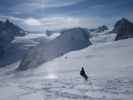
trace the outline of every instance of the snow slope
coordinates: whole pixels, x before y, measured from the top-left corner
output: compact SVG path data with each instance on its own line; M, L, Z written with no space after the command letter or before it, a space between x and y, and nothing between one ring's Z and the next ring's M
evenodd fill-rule
M73 28L68 30L67 30L63 32L62 33L60 36L53 40L47 43L41 43L41 44L36 46L28 51L27 56L26 54L20 65L18 69L19 70L26 70L30 68L34 68L43 63L54 59L54 58L64 55L64 54L74 50L78 50L86 47L92 44L91 43L89 40L89 36L88 33L81 28Z
M109 27L109 29L102 32L97 32L93 31L95 32L90 32L91 37L90 40L92 43L92 44L96 44L108 42L114 41L116 37L116 33L110 33L108 32L112 31L113 28L111 27Z
M23 36L16 36L12 42L6 47L4 54L1 58L0 56L0 68L5 67L11 64L18 62L20 62L20 61L30 48L35 46L41 43L45 44L56 38L61 34L59 33L54 33L50 36L46 36L46 34L44 33L29 33Z
M132 55L133 47L133 39L129 39L125 40L121 40L116 42L110 42L102 44L97 44L81 50L68 53L61 57L57 58L52 61L43 64L39 67L34 69L30 69L26 71L20 72L12 72L12 69L11 71L6 69L7 68L0 69L0 72L4 72L0 74L0 100L132 100L133 96L133 79L132 75L133 69L133 53ZM79 72L82 66L84 66L86 71L89 76L89 80L87 82L82 79L79 74ZM14 65L16 64L12 65L10 66L16 66Z

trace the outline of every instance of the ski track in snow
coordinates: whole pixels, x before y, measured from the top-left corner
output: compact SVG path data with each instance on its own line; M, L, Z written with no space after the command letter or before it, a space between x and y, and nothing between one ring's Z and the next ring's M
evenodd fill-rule
M64 55L64 56L54 59L54 60L44 64L37 68L33 69L29 69L28 71L22 72L12 72L12 66L17 66L18 64L16 63L9 66L10 67L0 69L1 74L0 79L0 100L132 100L133 96L133 80L132 76L133 68L133 54L132 56L133 47L132 42L133 44L133 39L129 39L120 41L116 42L113 42L95 45L84 49L79 51L75 51ZM83 80L80 76L79 74L80 68L84 65L88 75L89 75L89 80L87 81Z

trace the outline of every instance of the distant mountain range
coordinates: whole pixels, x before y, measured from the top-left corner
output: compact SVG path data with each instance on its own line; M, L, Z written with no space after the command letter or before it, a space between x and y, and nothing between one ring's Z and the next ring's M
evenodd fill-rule
M110 33L115 33L116 35L116 36L115 40L117 41L118 40L130 38L133 38L133 22L132 22L125 18L122 18L116 22L112 30L107 32L107 34ZM93 36L98 34L95 33L101 34L100 33L107 31L109 28L107 26L103 25L104 26L101 26L97 28L92 29L88 29L87 28L88 32L92 33L91 36L93 33Z
M96 28L90 29L88 29L89 32L93 32L97 33L104 32L106 30L108 30L108 27L105 25L101 26L100 26Z
M93 40L96 39L96 41L102 41L111 40L109 39L110 37L112 38L112 36L107 36L110 35L112 33L116 35L115 40L127 39L128 38L133 38L133 23L128 20L124 18L123 18L116 22L117 23L113 26L115 27L110 31L110 29L105 25L95 28L91 29L85 28L79 28L81 27L68 29L63 29L60 31L59 31L61 34L53 40L52 40L49 42L44 44L43 42L36 46L30 49L25 56L22 61L18 69L21 70L25 70L29 68L36 67L44 63L45 62L52 60L57 57L64 55L64 54L74 50L78 50L86 47L92 44L90 40L91 40L92 36L97 38L93 38ZM17 36L23 36L26 34L24 30L18 26L14 24L8 20L4 21L6 22L0 21L0 58L3 55L8 45L10 45L12 40ZM49 30L46 32L47 36L51 36L56 31L51 31ZM108 34L105 33L107 32ZM114 39L110 39L112 40ZM93 34L95 35L92 35Z
M91 36L90 35L91 31L93 33L102 33L107 31L108 29L108 27L104 25L94 29L80 28L81 27L77 28L67 29L61 31L61 35L57 37L57 38L46 44L41 44L37 46L32 48L27 54L23 59L19 67L17 68L20 70L25 70L29 68L33 68L38 66L57 57L61 56L68 52L75 50L78 50L86 47L92 44L90 41ZM108 33L115 33L116 34L116 38L115 40L125 39L128 38L133 37L133 26L132 22L131 22L124 18L123 18L117 22L116 23L114 26L113 30ZM47 35L52 35L53 32L49 31L47 31ZM101 34L101 35L105 35L106 34ZM105 39L104 37L103 39Z
M123 39L132 38L133 36L133 22L132 22L125 18L122 18L116 22L112 30L109 30L108 26L104 25L100 26L96 28L88 29L90 28L81 28L85 30L83 31L88 31L90 34L91 32L90 36L91 38L91 35L97 35L97 32L99 34L107 31L107 34L114 33L116 34L116 36L115 40L119 40ZM55 32L53 31L47 30L46 33L48 36L53 34ZM63 31L68 30L70 29L62 29L64 30L60 30Z

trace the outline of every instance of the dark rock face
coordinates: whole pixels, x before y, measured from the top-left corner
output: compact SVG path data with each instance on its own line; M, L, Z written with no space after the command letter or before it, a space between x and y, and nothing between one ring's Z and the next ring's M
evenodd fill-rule
M78 50L86 47L92 44L91 43L89 40L89 36L88 33L81 28L74 28L72 29L71 29L63 31L61 35L54 40L53 40L50 42L46 44L41 44L31 49L24 58L21 63L18 69L19 70L25 70L29 68L33 68L38 66L45 62L49 61L57 57L64 55L64 54L74 50Z
M104 25L99 27L98 27L96 31L97 33L101 32L105 32L103 31L108 30L108 27Z
M92 29L87 30L90 32L101 33L99 32L103 32L109 29L108 28L106 25L102 25L104 26L99 26L99 27Z
M117 22L116 23L112 32L117 33L116 39L115 40L127 39L128 38L133 38L133 23L128 20L124 18L123 18Z
M20 28L12 23L8 20L7 20L4 22L0 21L0 57L3 55L6 48L14 38L16 36L21 36L25 35L24 31Z

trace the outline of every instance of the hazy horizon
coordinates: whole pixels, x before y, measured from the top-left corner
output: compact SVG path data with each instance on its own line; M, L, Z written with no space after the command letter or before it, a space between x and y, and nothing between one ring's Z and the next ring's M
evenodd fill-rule
M76 27L83 27L92 28L96 27L100 25L113 25L116 21L122 17L125 17L130 20L133 21L132 13L133 7L133 1L131 0L83 0L20 0L1 0L0 3L0 12L1 10L0 19L4 19L8 18L9 19L26 30L31 31L43 31L47 29L58 29Z

